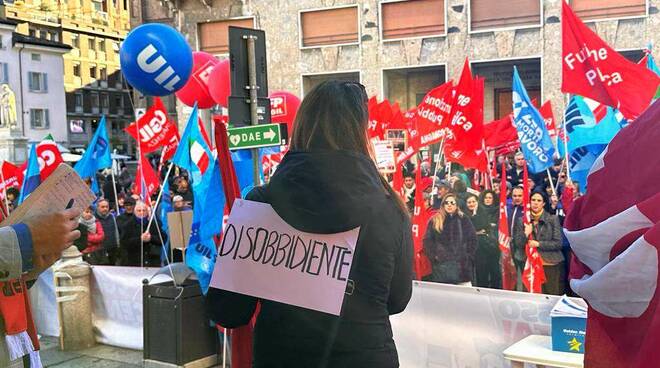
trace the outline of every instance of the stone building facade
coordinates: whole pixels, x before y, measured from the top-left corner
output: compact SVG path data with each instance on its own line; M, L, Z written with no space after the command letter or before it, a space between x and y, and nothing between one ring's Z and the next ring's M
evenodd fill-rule
M269 90L285 90L301 95L319 80L336 77L359 80L366 87L369 94L399 102L405 108L414 106L429 89L450 78L457 80L466 57L470 60L473 72L486 77L485 106L485 122L506 114L510 111L510 88L513 65L517 65L522 78L531 95L552 102L556 116L561 116L566 98L561 92L561 0L414 0L420 11L393 8L407 1L293 0L268 1L262 0L182 0L164 3L141 0L143 22L151 21L149 14L156 14L160 22L166 21L181 31L195 50L208 48L209 41L202 38L202 30L209 23L251 19L255 27L265 30L267 39ZM635 62L643 55L642 50L651 42L656 54L660 53L659 13L660 0L571 0L571 7L607 42ZM335 22L339 41L326 40L325 45L304 46L307 31L301 23L309 11L341 9L345 7L356 8L349 22L357 22L356 28L345 32L357 32L356 38L349 42L341 41L342 28L347 23L339 19ZM442 25L434 24L437 32L418 29L435 10L443 15ZM406 27L414 29L403 31L404 37L387 37L387 32ZM386 10L400 14L401 19L386 19ZM213 46L210 51L224 58L223 48ZM311 27L323 20L324 15L319 18L310 17ZM224 25L219 25L216 34L222 38ZM310 39L323 30L310 29Z

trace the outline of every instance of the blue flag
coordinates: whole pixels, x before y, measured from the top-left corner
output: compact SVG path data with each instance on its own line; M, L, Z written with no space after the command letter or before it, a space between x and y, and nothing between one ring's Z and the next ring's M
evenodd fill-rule
M567 107L563 121L562 132L565 131L567 136L567 143L559 142L559 151L561 156L566 156L566 148L568 152L568 167L573 180L579 182L581 192L586 191L588 174L597 157L601 154L607 145L622 128L622 123L617 117L616 111L610 107L607 108L607 113L599 122L595 122L595 118L581 96L573 95Z
M161 201L158 208L158 215L160 219L161 225L161 230L167 234L167 240L162 249L161 254L161 263L163 264L168 260L167 255L169 255L169 228L167 218L167 213L173 210L172 204L172 200L170 194L169 188L169 184L168 180L165 180L162 188Z
M520 78L516 67L514 66L512 93L514 124L517 130L523 154L532 173L538 173L543 171L552 166L555 149L552 140L549 135L543 118L539 112L533 105Z
M222 226L223 211L225 206L225 201L219 165L212 161L212 165L202 179L205 183L201 186L204 188L204 193L199 193L203 200L197 202L193 212L193 216L191 234L188 245L186 249L186 265L195 271L203 293L206 294L208 290L212 273L215 265L216 255L216 248L213 237L221 232Z
M36 144L32 144L28 158L28 164L27 164L25 177L21 187L21 189L18 200L19 205L39 186L41 182L40 177L40 170L36 150Z
M75 164L74 169L82 178L91 178L95 181L96 172L99 170L112 167L111 150L106 128L106 121L105 116L103 116L91 141L81 159Z

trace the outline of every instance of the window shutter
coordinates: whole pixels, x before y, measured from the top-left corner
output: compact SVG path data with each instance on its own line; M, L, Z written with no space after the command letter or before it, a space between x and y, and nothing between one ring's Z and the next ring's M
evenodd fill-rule
M8 63L3 63L3 81L4 83L8 83Z
M43 81L43 92L48 92L47 73L42 73Z
M584 20L590 19L617 18L623 17L642 16L646 15L646 0L571 0L570 4L575 13Z
M34 74L33 72L29 72L28 75L29 83L28 81L30 91L34 91L36 89L34 85L33 74Z
M302 46L307 47L312 47L337 44L355 43L359 42L358 16L358 7L345 7L343 8L335 8L303 12L300 17L302 36Z
M470 22L472 31L478 31L509 27L521 27L535 25L540 25L541 20L540 17L541 9L539 0L509 0L505 7L501 2L489 0L470 0Z
M44 109L44 126L47 130L48 129L50 128L49 121L49 111L48 109Z
M35 114L36 110L34 109L30 109L30 124L31 128L35 128L36 120L36 116Z

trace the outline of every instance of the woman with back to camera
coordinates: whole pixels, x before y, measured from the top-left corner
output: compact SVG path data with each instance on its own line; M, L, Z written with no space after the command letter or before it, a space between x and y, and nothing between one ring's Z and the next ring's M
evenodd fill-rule
M367 129L368 117L366 93L363 86L353 82L326 81L312 89L303 100L296 117L290 149L268 184L254 189L246 196L248 200L269 203L282 219L299 231L328 234L342 232L360 227L360 233L349 278L354 286L347 288L340 317L290 305L211 288L208 293L207 304L211 319L228 328L247 325L259 300L261 306L254 332L253 367L362 367L386 368L400 366L388 316L404 310L412 294L412 243L411 226L405 205L379 173L371 157Z
M429 221L423 240L424 251L432 264L432 270L431 281L442 283L471 285L474 272L474 258L477 245L476 233L469 216L463 213L458 206L456 194L450 193L443 197L440 208Z

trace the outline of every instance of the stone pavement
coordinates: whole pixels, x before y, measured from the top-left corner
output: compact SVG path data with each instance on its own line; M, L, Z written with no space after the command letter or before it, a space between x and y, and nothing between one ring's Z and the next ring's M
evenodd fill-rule
M91 348L77 351L61 351L59 347L59 342L57 338L49 337L42 337L40 341L41 347L41 356L44 367L71 368L134 368L142 367L142 351L119 348L105 345L97 345Z

